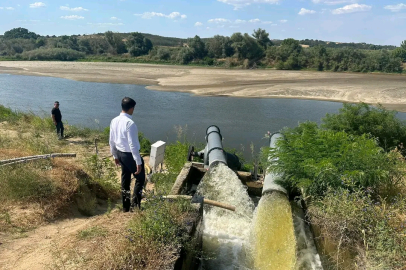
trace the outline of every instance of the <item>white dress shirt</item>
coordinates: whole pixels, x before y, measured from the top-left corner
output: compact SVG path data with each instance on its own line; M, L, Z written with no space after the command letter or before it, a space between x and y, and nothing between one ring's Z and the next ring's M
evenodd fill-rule
M116 117L111 121L110 128L110 134L109 141L111 153L116 160L117 158L117 150L121 152L127 152L131 153L137 165L142 165L141 157L139 152L140 148L140 145L138 137L138 130L136 125L129 114L124 113L120 113L120 115Z

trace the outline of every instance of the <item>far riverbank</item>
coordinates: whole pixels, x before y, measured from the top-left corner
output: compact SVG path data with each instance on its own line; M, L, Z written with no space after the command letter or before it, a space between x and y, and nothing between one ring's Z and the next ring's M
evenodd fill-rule
M0 73L24 75L46 76L64 78L78 81L129 84L148 85L148 89L167 91L185 92L203 96L222 96L260 98L283 98L306 99L347 102L363 102L371 104L381 104L390 109L406 112L406 76L387 74L366 74L296 71L266 70L246 70L206 68L183 66L174 66L147 64L78 62L48 62L0 61Z

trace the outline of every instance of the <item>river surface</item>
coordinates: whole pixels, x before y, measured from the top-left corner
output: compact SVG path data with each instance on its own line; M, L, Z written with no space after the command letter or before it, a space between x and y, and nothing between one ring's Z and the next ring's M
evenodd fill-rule
M126 96L134 98L137 102L133 118L141 132L153 142L160 140L173 143L176 139L175 126L187 127L187 137L190 142L203 143L207 126L216 125L220 128L224 139L223 146L227 148L233 148L244 153L246 158L250 159L250 145L252 141L258 151L259 147L269 145L268 141L263 138L267 131L274 132L278 131L284 127L295 127L299 123L307 120L319 122L326 113L337 113L343 103L308 100L286 99L274 99L194 96L188 93L156 91L146 89L145 86L135 85L83 82L51 77L28 76L0 74L0 104L24 112L30 111L41 116L49 116L55 100L59 101L64 122L81 126L101 129L107 127L112 119L121 112L121 99ZM399 118L406 119L406 113L398 113Z

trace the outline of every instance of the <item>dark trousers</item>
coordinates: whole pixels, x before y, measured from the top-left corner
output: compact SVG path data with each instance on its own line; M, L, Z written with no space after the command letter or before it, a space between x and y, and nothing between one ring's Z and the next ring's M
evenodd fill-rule
M62 120L61 122L57 122L56 125L56 131L58 135L59 138L63 138L64 128L64 124L63 126Z
M121 179L122 196L123 206L123 211L128 212L130 209L130 207L136 207L140 208L141 204L141 198L142 192L145 182L145 177L146 179L145 173L144 160L142 158L142 169L140 174L134 176L136 180L135 182L133 194L132 203L131 202L131 190L130 192L131 176L137 171L137 166L135 161L131 153L118 151L117 153L119 162L120 162L122 170Z

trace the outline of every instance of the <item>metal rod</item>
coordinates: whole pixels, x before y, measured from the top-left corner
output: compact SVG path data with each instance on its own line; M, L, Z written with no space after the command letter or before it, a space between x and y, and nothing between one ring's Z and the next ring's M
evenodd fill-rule
M53 153L55 154L38 155L34 156L30 156L17 158L5 160L1 160L0 162L0 166L4 166L9 165L31 161L42 159L60 157L76 157L76 153Z

